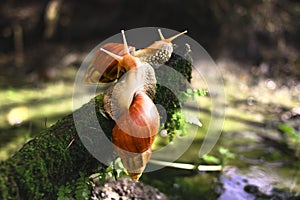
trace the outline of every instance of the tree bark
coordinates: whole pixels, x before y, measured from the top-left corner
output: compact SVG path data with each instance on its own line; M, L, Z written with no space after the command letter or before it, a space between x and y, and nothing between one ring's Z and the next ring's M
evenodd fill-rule
M89 102L73 113L68 115L49 128L41 132L40 135L31 140L27 143L14 155L0 165L0 199L57 199L57 192L59 187L79 178L80 174L88 176L95 172L105 169L106 166L93 157L83 144L78 135L78 126L73 122L79 123L81 131L87 131L89 137L98 134L95 121L92 117L96 114L97 120L106 136L111 140L111 131L114 125L114 121L103 116L99 111L103 106L103 95L100 94ZM158 87L154 102L162 105L167 110L168 120L171 120L170 115L180 108L180 104L172 92L163 87ZM167 65L182 73L189 81L191 77L191 63L180 56L172 55L172 57ZM113 146L107 147L99 146L97 151L101 152L109 152L108 155L104 155L105 159L112 159L113 153ZM178 88L182 88L179 82Z

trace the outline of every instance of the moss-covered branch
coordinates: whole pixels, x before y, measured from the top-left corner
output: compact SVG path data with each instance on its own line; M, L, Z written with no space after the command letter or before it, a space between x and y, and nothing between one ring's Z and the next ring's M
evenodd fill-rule
M111 140L111 131L115 121L105 118L99 111L99 107L103 106L101 94L73 113L65 117L49 128L45 130L38 136L27 143L13 156L0 164L0 199L57 199L56 195L59 187L79 178L80 174L87 176L106 166L102 164L89 153L79 138L75 124L74 119L80 124L80 128L89 132L88 136L93 135L92 131L98 130L90 127L95 127L93 116L96 115L106 136ZM166 88L159 87L155 98L155 102L161 104L168 112L168 116L172 114L180 106L174 94ZM182 73L186 79L190 80L191 72L191 63L187 61L179 56L173 55L170 61L171 67ZM97 151L107 151L103 147L99 146ZM179 86L176 88L182 88L178 82Z
M23 199L56 199L56 195L58 187L72 180L79 178L79 172L87 175L92 173L102 165L91 155L82 144L77 134L72 113L59 121L51 127L45 130L37 137L25 144L22 149L13 156L3 163L1 163L0 170L0 199L14 199L18 198ZM95 106L99 105L100 98L95 98L75 112L82 115L82 122L87 128L90 124L90 113L95 112ZM102 127L104 131L109 133L114 122L105 118L97 112L99 119L105 126Z

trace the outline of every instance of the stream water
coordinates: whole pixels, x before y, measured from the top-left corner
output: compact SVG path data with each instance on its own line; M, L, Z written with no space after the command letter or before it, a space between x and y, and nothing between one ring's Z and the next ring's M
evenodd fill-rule
M293 129L295 134L299 134L300 115L299 110L300 84L296 82L284 83L269 79L261 79L253 82L245 72L239 71L234 75L227 70L224 73L225 84L227 99L225 120L220 138L208 155L212 155L221 160L226 159L226 165L223 171L211 172L200 172L196 170L186 170L168 167L143 175L142 180L158 188L169 195L171 199L208 199L231 200L256 199L300 199L300 173L299 150L299 140L295 140L286 132L279 129L280 124L284 124ZM200 120L203 125L193 137L193 143L176 162L194 164L195 166L205 163L199 153L211 121L211 102L209 97L200 97ZM234 158L227 160L219 151L220 147L227 149L234 154ZM164 156L168 159L168 152ZM179 142L182 138L176 138Z

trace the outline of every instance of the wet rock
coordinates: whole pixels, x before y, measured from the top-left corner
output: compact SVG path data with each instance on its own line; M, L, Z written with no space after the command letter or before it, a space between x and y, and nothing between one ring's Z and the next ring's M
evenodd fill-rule
M109 200L107 199L124 200L138 200L142 199L153 200L164 200L168 199L166 195L162 193L157 189L139 182L135 183L133 182L128 178L121 178L123 179L118 179L117 181L113 179L108 179L107 182L103 185L97 182L96 183L94 187L92 192L91 199L95 200L98 199L104 199Z
M260 192L259 189L256 185L253 185L249 184L251 185L246 185L244 188L244 190L248 193L254 194L258 194Z
M292 192L291 192L288 190L273 188L270 194L266 194L260 191L258 186L250 184L244 187L244 189L246 192L251 194L254 195L256 200L270 199L283 200L296 200L300 199L300 196L298 196Z

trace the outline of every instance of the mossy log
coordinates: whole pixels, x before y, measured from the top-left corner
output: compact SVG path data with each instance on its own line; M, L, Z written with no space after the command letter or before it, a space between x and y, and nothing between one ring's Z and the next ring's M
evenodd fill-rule
M90 127L94 127L92 117L95 112L103 130L106 136L111 140L111 131L114 125L114 121L106 118L99 112L99 108L103 106L102 95L99 95L73 113L68 115L57 122L57 123L41 132L38 136L28 142L17 152L10 158L0 164L0 199L57 199L57 192L59 187L79 178L80 174L88 176L91 174L107 167L101 163L89 153L79 138L74 121L74 116L81 119L76 119L86 131L91 131ZM164 87L158 87L154 101L165 107L168 117L173 112L180 107L178 100L171 91ZM172 57L167 65L182 73L185 78L189 81L191 77L191 62L173 53ZM179 86L176 88L182 88L178 82ZM103 147L99 147L99 152Z
M88 152L79 139L74 123L73 115L70 114L59 121L51 127L45 130L39 135L24 145L20 151L3 163L1 163L0 170L0 199L56 199L57 188L61 185L63 185L72 180L79 178L79 173L89 175L102 165ZM87 127L90 125L89 118L91 112L95 111L95 105L99 105L100 98L95 98L75 112L81 112L83 122ZM111 126L113 125L113 121L106 119L99 113L99 120L105 124L106 131L111 130Z

